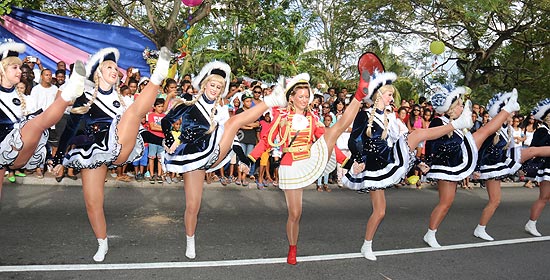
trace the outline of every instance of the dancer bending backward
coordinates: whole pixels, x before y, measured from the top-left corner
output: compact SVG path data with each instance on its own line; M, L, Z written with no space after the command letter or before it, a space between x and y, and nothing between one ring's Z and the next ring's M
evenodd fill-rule
M444 126L427 129L416 129L409 134L401 135L395 114L386 108L393 103L395 90L391 84L396 78L395 73L376 71L384 71L382 63L378 60L376 70L370 78L366 99L374 100L373 107L365 111L360 111L356 116L348 145L352 154L351 159L348 163L348 172L343 179L343 184L350 189L368 191L371 197L373 211L367 223L365 237L361 252L365 258L375 261L376 257L372 250L372 241L378 227L385 215L386 203L384 190L400 182L405 176L414 163L415 157L415 150L419 143L427 140L434 139L451 132L455 129L469 128L473 125L470 112L465 111L461 117Z
M303 188L308 186L325 173L333 170L336 165L336 158L342 163L343 153L336 151L334 156L332 152L338 138L351 124L361 105L361 100L366 96L369 76L367 68L360 65L365 61L360 59L359 63L360 73L360 82L354 98L350 103L341 118L331 128L325 128L314 114L310 111L308 106L312 92L309 82L309 75L305 73L298 75L292 79L285 89L285 94L290 106L283 108L273 111L275 122L267 138L261 140L249 156L255 159L259 158L263 152L273 146L282 146L283 156L280 163L279 172L279 188L284 190L288 211L288 216L286 228L289 247L287 263L296 265L297 245L299 233L299 224L302 212L302 204ZM278 136L279 144L273 143Z
M479 149L476 170L474 173L474 178L484 180L486 180L486 186L489 198L487 205L483 210L478 224L473 233L475 237L490 241L495 240L486 231L486 226L500 204L501 196L501 179L511 174L513 174L521 168L521 147L515 147L512 135L512 129L508 122L512 115L507 113L509 116L499 129L484 141ZM517 95L516 88L511 92L497 94L491 99L486 107L488 111L490 118L495 118L513 95Z
M22 61L17 56L25 51L25 44L10 42L0 44L0 172L4 175L5 167L15 170L24 167L28 169L35 169L45 162L46 150L45 145L48 138L48 128L57 123L61 118L65 110L78 96L82 95L85 74L82 62L76 61L74 71L65 88L54 101L45 111L27 112L24 93L16 91L16 85L20 82ZM2 188L2 180L0 180L0 199Z
M530 216L529 220L525 226L525 231L534 236L541 236L536 227L536 223L542 212L546 204L550 202L550 99L544 99L538 103L532 112L535 119L539 120L543 123L534 133L532 142L530 148L522 151L522 158L528 158L524 156L529 149L537 149L537 153L533 156L537 156L537 157L524 163L524 165L529 165L537 172L535 179L539 184L539 197L533 204L530 211Z
M237 151L239 145L233 141L240 127L256 120L269 108L275 106L286 106L286 101L283 95L274 94L264 97L264 101L242 113L229 118L227 106L221 106L221 99L227 95L229 87L231 70L228 64L216 61L205 65L199 74L193 81L195 88L200 88L199 95L193 96L187 93L179 103L175 103L173 107L162 120L161 124L165 137L165 147L167 151L165 162L167 172L184 173L185 208L184 221L187 238L186 257L192 259L196 257L195 246L195 234L202 196L205 174L221 167L231 159L233 145ZM171 132L171 125L179 119L182 119L180 142L178 146ZM241 158L247 159L242 153Z
M63 166L81 170L84 198L89 221L99 244L97 252L93 257L94 261L99 262L103 261L108 250L106 220L103 207L104 203L104 184L108 169L132 162L143 153L143 141L138 132L142 118L150 109L156 97L159 86L167 75L170 57L168 49L163 46L155 70L148 84L134 103L128 107L124 104L121 94L117 91L119 82L117 62L119 57L119 51L114 48L108 48L102 49L90 57L86 65L87 80L84 94L76 100L71 111L71 117L61 137L55 160L58 165L62 160ZM85 130L83 135L76 135L81 121L84 123ZM54 168L56 172L62 172L61 166ZM76 146L67 152L70 145Z
M436 248L440 247L435 235L439 226L445 217L453 202L456 192L457 182L461 181L472 174L477 164L478 150L486 139L500 129L512 113L519 110L519 105L517 101L517 92L513 92L501 111L491 120L473 134L456 129L450 134L426 142L426 159L430 168L426 176L429 179L437 180L439 196L439 202L431 214L428 231L422 239L430 246ZM463 86L450 90L440 85L432 96L431 100L435 111L444 116L434 119L430 124L430 128L444 125L458 116L465 110L470 110L471 101L467 101L465 109L462 100L462 96L467 91Z

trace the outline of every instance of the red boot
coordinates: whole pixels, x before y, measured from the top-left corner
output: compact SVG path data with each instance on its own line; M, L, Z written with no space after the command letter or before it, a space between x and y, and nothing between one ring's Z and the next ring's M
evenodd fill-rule
M367 52L362 54L358 61L358 69L360 76L358 87L354 98L361 102L365 97L370 98L368 90L369 80L370 82L370 76L376 72L384 72L384 67L382 63L378 57L373 52Z
M295 245L290 245L289 248L287 259L287 263L292 265L296 265L297 263L296 257L297 255L297 246Z

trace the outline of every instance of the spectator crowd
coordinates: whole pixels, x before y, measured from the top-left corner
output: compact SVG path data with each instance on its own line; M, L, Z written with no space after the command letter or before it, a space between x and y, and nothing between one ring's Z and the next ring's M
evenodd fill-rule
M63 86L72 69L72 64L67 68L65 62L59 61L55 70L44 68L39 59L26 57L21 68L21 81L17 86L18 91L26 95L27 113L47 109L53 102L59 89ZM250 167L240 164L235 155L225 167L206 175L206 183L219 182L224 186L232 184L248 187L255 187L260 190L278 185L277 167L283 153L277 147L263 154L260 160ZM167 174L163 168L164 147L154 143L146 143L146 148L141 159L111 171L111 176L121 182L146 181L152 184L168 184L177 183L182 180L181 174ZM155 137L164 138L160 121L177 101L187 94L194 95L198 93L198 89L192 87L192 75L186 74L178 80L167 78L164 82L150 111L142 121L143 129ZM352 98L347 89L333 87L323 88L323 84L318 84L309 107L318 117L325 127L331 127L340 119ZM272 91L274 87L259 81L247 81L235 77L229 87L229 91L223 102L230 116L241 113L253 107ZM428 128L432 119L436 116L430 103L423 96L418 99L401 100L400 104L395 104L391 107L396 115L401 132L410 132L419 128ZM256 121L242 127L237 135L245 154L250 153L259 140L268 136L272 124L271 112L267 111ZM128 106L138 98L140 93L149 81L148 77L142 75L137 68L129 67L125 73L119 72L120 82L119 89L124 103ZM525 147L530 145L533 135L539 124L532 115L523 116L518 115L513 117L511 124L515 145ZM331 192L331 185L343 188L342 177L348 171L339 166L335 171L317 180L316 189L320 192ZM64 128L70 113L68 108L61 121L49 129L48 150L49 158L56 153L60 135ZM52 160L47 160L42 167L34 170L8 170L5 175L10 182L16 182L16 177L31 175L41 178L52 169ZM489 114L481 104L473 104L473 117L474 125L471 129L472 134L489 121ZM421 189L424 180L420 169L413 169L397 187L408 185ZM351 156L347 146L351 131L351 125L338 139L337 146L347 157ZM532 188L534 183L526 179L521 171L505 180L514 181L525 181L524 187ZM66 177L74 180L78 179L78 171L67 169L63 177L55 178L59 181ZM181 134L181 122L173 123L172 132L176 140ZM424 145L420 144L416 149L416 156L419 160L423 159L425 151ZM460 186L465 189L472 189L470 179L465 179ZM370 104L363 104L366 109Z

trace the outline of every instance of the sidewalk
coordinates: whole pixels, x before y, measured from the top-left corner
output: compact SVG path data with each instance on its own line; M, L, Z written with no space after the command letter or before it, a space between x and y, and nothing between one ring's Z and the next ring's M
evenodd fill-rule
M35 174L31 174L24 177L16 177L16 183L12 183L7 180L7 177L4 177L3 187L8 187L11 185L34 185L57 186L82 186L82 181L79 174L77 181L66 177L59 183L55 180L54 176L50 173L46 173L43 178L37 178ZM149 188L170 188L172 189L183 188L183 183L181 182L169 184L165 182L160 184L156 183L152 184L147 180L140 182L133 180L130 182L126 182L118 181L108 174L107 177L106 187L126 187ZM252 183L247 187L238 186L233 183L223 187L220 182L213 182L209 184L205 183L205 188L219 188L238 189L243 190L247 189L252 190L257 190L255 183ZM523 187L524 182L503 182L501 187ZM434 189L436 184L423 183L422 185L422 189ZM339 189L334 183L329 186L334 190ZM307 189L315 189L315 184L311 184ZM406 189L409 188L415 188L414 185L410 186L400 187ZM479 188L479 184L471 183L475 188ZM274 190L279 188L270 187L265 190Z

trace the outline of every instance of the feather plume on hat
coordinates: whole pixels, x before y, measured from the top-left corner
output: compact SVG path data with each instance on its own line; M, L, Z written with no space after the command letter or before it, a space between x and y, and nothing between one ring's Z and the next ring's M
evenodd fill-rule
M368 95L364 98L372 101L372 97L374 93L375 92L383 86L392 84L397 78L396 74L392 72L374 72L370 77L370 79L368 87Z
M0 60L2 60L5 58L12 56L18 57L21 53L25 52L26 47L25 44L13 42L5 42L7 43L0 44Z
M432 87L431 90L434 92L431 97L431 102L434 109L438 114L443 114L449 110L453 102L462 97L466 92L466 87L458 87L454 88L450 85L441 85L439 84Z
M531 113L534 117L534 118L538 120L543 121L550 112L550 99L548 98L541 100L535 107Z
M517 91L515 88L510 92L505 92L499 93L493 96L489 101L486 107L489 115L493 119L501 110L504 105L506 105L507 101L509 100L513 93L517 93Z

